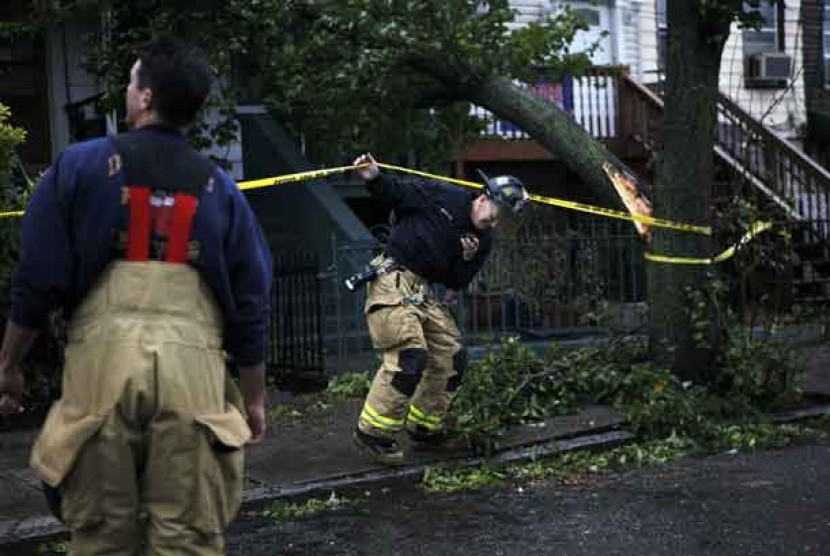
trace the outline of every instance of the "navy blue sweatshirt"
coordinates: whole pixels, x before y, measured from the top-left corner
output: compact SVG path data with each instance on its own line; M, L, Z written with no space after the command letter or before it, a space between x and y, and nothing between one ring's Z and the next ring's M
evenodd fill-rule
M110 138L98 138L71 146L61 153L36 188L23 220L21 261L12 280L11 320L22 327L40 329L51 311L62 306L69 316L113 257L112 242L114 230L124 230L127 209L121 203L121 188L126 185L123 169L109 178L109 159L116 151ZM217 167L213 172L213 186L203 189L194 219L191 239L199 242L199 255L192 263L212 290L224 316L224 347L241 366L255 365L263 361L272 270L270 252L247 200L231 178ZM174 145L185 140L178 132L150 126L130 133L151 134L153 141Z
M386 252L399 263L431 282L445 285L451 289L463 289L468 285L484 263L492 247L492 234L490 230L480 231L474 227L470 215L474 193L434 180L422 180L411 183L402 183L396 179L381 173L376 178L365 183L371 194L384 198L392 204L397 220L386 245ZM460 239L464 235L473 235L479 239L479 248L472 260L464 262Z

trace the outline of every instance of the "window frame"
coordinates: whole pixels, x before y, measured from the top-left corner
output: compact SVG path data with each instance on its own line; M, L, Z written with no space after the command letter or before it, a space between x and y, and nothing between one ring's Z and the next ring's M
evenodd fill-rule
M775 0L771 3L767 0L761 0L761 4L755 9L745 4L745 11L759 13L764 19L764 23L757 29L742 29L743 51L745 56L767 52L785 52L784 21L784 3L780 0ZM760 38L766 35L772 35L770 40ZM770 17L765 13L768 8Z

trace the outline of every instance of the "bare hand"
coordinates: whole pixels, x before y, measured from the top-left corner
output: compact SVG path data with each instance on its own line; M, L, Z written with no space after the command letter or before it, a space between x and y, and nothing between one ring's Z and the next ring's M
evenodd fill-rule
M21 371L17 368L0 370L0 414L8 414L23 412L22 401L23 391L25 383L24 377Z
M364 181L369 181L374 179L379 175L380 171L375 160L373 158L369 152L358 157L352 164L356 166L363 165L363 167L356 170L358 174Z
M471 261L474 257L478 250L479 246L479 242L478 238L472 235L466 235L462 236L460 240L462 249L462 256L465 261Z
M246 410L248 419L248 423L252 433L252 436L247 445L255 445L261 443L265 435L267 424L265 408L264 403L256 403L246 405Z

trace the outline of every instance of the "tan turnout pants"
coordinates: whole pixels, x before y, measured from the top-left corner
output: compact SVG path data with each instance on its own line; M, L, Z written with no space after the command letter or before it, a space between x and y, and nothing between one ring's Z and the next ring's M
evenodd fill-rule
M63 517L72 534L70 555L215 555L224 553L223 531L238 510L243 480L243 446L251 434L242 413L229 402L230 388L226 391L226 371L221 346L221 319L211 293L192 267L158 262L117 262L110 266L76 311L69 326L62 398L54 404L33 450L31 464L43 481L61 491Z
M381 352L382 362L375 376L360 416L358 426L363 432L377 436L391 437L405 428L424 434L436 433L440 431L466 367L466 352L461 345L459 332L453 319L447 309L436 301L424 279L408 270L396 270L379 276L370 284L365 309L368 327L374 347Z

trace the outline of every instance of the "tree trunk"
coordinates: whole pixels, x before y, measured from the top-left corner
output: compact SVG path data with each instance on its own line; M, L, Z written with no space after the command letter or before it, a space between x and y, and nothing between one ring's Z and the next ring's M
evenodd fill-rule
M659 155L654 192L654 212L664 218L702 224L710 220L710 201L714 168L713 149L716 136L718 83L721 55L729 29L729 21L721 22L703 21L699 0L668 3L667 16L670 31L665 98L664 149ZM649 262L648 267L649 304L651 311L651 345L655 362L672 369L684 378L701 379L713 362L711 350L695 347L692 313L685 293L689 287L701 284L709 267ZM711 257L711 242L703 236L656 229L653 238L653 252L688 257ZM707 340L715 338L715 333L710 329ZM706 309L698 318L709 318Z
M562 109L532 93L518 87L505 77L495 76L463 91L466 99L489 110L497 116L515 124L548 150L559 157L582 181L595 198L609 208L624 209L621 200L603 169L603 163L610 163L617 168L625 169L624 165L606 149L602 143L591 136Z
M553 154L557 155L583 182L594 198L608 208L626 209L609 177L602 168L607 162L631 180L638 191L643 191L630 170L618 159L579 125L564 110L534 94L513 84L510 79L502 76L483 77L461 61L444 59L422 54L409 54L402 61L418 71L429 75L448 89L450 95L462 100L467 100L488 110L498 117L509 121L516 125Z

